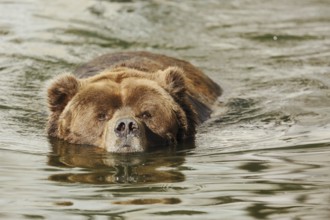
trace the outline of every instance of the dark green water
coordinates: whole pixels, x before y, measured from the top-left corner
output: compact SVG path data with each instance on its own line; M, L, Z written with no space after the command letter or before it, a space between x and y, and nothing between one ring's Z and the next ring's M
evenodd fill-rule
M78 1L0 0L0 213L0 219L259 219L326 220L330 218L330 3L326 0L232 0L178 1L82 0ZM77 65L103 53L125 50L145 50L169 55L190 61L223 86L225 93L220 99L222 107L217 108L212 118L200 127L194 148L133 155L113 155L100 152L95 148L78 147L47 139L44 129L47 113L45 102L45 85L48 80L60 73L73 70Z

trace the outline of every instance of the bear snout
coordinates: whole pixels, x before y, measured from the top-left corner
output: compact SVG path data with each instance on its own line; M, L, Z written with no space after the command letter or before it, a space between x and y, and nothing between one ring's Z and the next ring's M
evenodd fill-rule
M105 134L105 140L103 146L110 152L124 153L133 152L140 152L145 151L147 146L147 142L144 125L136 119L130 116L124 116L120 117L116 117L109 121Z
M116 123L114 130L115 134L120 138L126 138L129 136L138 136L139 134L140 129L138 124L137 121L132 118L122 118L124 119L119 119Z

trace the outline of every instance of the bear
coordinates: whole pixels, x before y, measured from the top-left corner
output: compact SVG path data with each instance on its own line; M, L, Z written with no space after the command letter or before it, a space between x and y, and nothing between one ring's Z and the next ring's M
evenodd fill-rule
M153 149L174 146L185 141L194 139L197 126L209 118L212 111L212 107L222 92L222 88L199 69L186 61L164 55L143 51L134 51L132 52L119 52L102 55L78 67L71 73L64 73L52 80L47 90L49 113L47 125L48 136L64 140L70 143L97 146L109 152L122 153L142 152Z

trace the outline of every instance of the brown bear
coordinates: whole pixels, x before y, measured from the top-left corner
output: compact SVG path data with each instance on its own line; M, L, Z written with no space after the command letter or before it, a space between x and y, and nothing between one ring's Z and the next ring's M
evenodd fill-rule
M188 62L162 55L145 52L123 52L103 55L77 68L73 74L63 74L54 79L48 89L48 103L50 111L47 128L49 136L63 139L70 143L92 145L103 148L110 152L140 152L160 146L170 146L194 137L197 125L207 119L211 113L211 106L222 93L222 88Z

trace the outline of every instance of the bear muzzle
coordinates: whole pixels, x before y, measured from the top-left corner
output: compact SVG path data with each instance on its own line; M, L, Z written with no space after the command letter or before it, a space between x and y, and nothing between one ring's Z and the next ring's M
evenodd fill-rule
M114 122L110 122L107 127L105 142L104 144L107 151L112 152L122 153L137 152L141 152L145 151L147 147L147 143L145 130L145 126L140 122L135 119L134 117L125 117L117 118Z
M125 116L118 117L118 116L109 121L107 128L105 132L105 138L103 143L101 146L109 152L122 153L143 152L150 148L156 149L157 148L167 146L172 146L176 145L176 140L174 134L166 133L162 136L154 132L141 121L134 117L129 116L125 115Z
M122 118L124 119L119 119L116 123L115 128L114 126L114 131L117 136L117 137L121 138L126 139L132 136L135 137L139 136L140 131L140 127L137 122L137 121L132 118Z
M135 144L136 147L136 142L140 137L140 129L141 125L139 126L138 122L132 118L122 118L124 119L119 119L116 123L114 128L114 132L117 137L117 147L122 148L128 148L127 150L131 150L129 148L133 148Z

